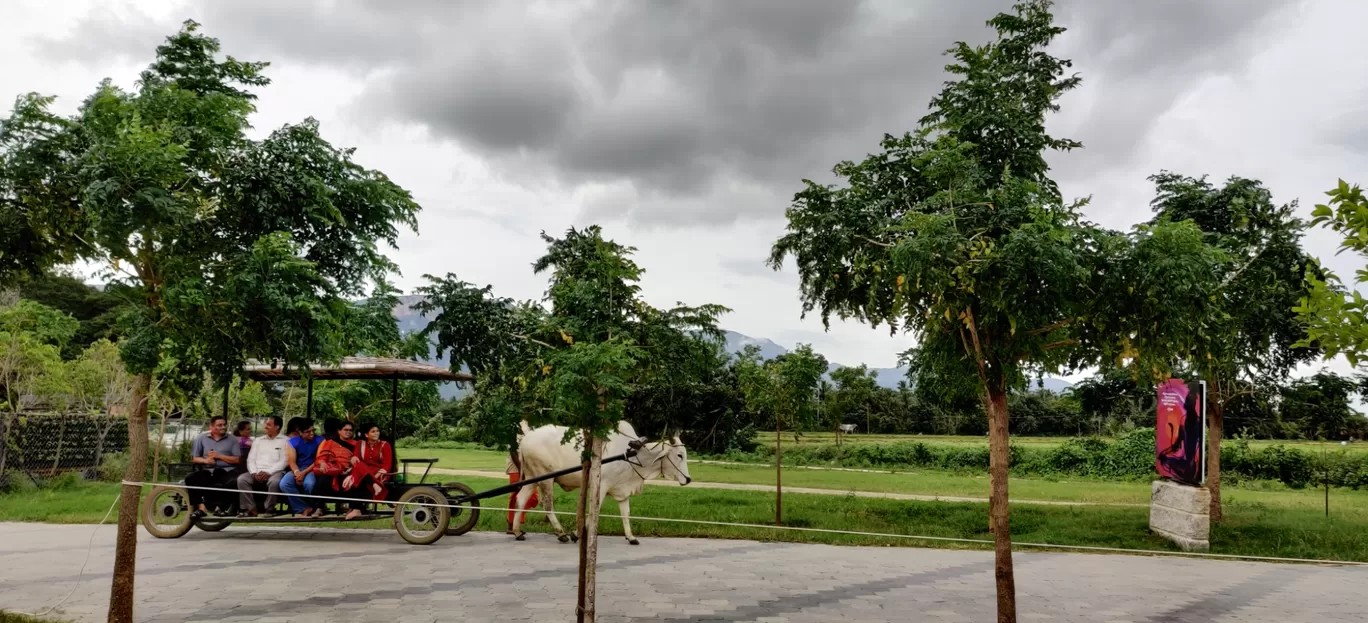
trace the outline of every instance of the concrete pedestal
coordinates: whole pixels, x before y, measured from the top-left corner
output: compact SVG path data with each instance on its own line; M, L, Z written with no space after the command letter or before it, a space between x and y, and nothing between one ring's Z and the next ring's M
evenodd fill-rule
M1152 482L1152 493L1149 526L1153 532L1172 541L1185 551L1207 551L1209 547L1210 519L1210 491L1204 488L1180 484L1165 480L1157 480Z

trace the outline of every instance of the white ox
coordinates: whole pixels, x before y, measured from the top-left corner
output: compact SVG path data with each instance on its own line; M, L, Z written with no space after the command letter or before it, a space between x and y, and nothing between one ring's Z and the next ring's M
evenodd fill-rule
M617 428L605 445L603 457L610 457L625 453L634 441L644 442L635 457L603 465L601 485L597 504L600 508L606 496L611 495L619 504L625 537L632 546L639 544L630 527L630 496L641 493L646 479L654 478L673 478L683 486L692 482L688 472L686 448L676 435L668 441L646 442L639 439L631 425L625 421L619 421ZM567 427L545 426L530 430L523 421L518 453L522 480L561 470L581 463L583 432L577 432L571 442L563 442ZM552 481L560 485L563 490L575 490L582 486L582 472L576 472L522 487L517 494L516 512L512 528L517 540L526 539L521 527L525 514L524 508L536 487L549 520L562 543L570 540L554 513Z

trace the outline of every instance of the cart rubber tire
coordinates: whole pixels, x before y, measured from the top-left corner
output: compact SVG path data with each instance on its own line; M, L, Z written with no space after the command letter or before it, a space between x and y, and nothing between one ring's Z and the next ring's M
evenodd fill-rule
M459 520L459 524L449 525L446 534L452 536L458 536L464 534L474 528L478 523L480 512L479 508L471 509L447 509L454 513L461 513L452 518ZM474 495L475 491L469 486L459 482L444 483L445 488L456 490L466 495ZM479 500L471 500L461 505L479 507Z
M206 532L216 532L221 531L233 523L233 521L224 519L214 518L206 518L198 521L194 522L194 526L199 529Z
M419 486L405 491L396 502L394 513L394 527L401 537L410 544L427 545L436 542L446 533L450 520L450 509L444 506L419 507L401 503L410 502L418 502L436 504L446 504L446 498L438 489L428 486ZM404 521L405 513L419 511L436 514L432 521L437 525L429 532L412 532Z
M189 531L193 522L190 516L188 497L188 491L178 486L160 485L153 488L143 500L140 514L144 528L155 537L167 539L181 537ZM155 522L157 509L156 499L167 492L182 494L186 507L184 520L179 524L163 527Z

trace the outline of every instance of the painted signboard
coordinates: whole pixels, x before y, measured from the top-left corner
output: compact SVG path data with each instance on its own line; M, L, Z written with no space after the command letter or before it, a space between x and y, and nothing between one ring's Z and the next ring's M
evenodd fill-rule
M1159 385L1157 398L1156 449L1156 470L1160 476L1181 483L1196 486L1202 485L1205 479L1204 447L1206 422L1205 382L1186 382L1180 379L1170 379Z

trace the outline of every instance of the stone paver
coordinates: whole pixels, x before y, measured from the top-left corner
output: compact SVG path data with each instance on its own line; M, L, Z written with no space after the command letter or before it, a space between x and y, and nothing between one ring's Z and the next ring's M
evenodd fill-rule
M195 531L178 540L157 540L140 531L135 618L140 621L343 621L399 623L445 621L572 621L574 617L576 548L539 533L520 543L503 534L477 533L445 538L430 547L407 545L391 531L302 528L232 529L213 534ZM794 623L825 621L988 621L994 619L992 556L990 552L878 547L847 547L742 541L647 538L637 548L608 537L601 542L598 611L602 621L766 621ZM1172 558L1025 552L1015 554L1019 614L1022 621L1228 622L1233 621L1361 621L1368 610L1368 567L1289 565ZM93 527L0 523L0 609L32 611L46 608L71 590ZM99 527L84 580L56 615L79 621L103 621L108 598L113 550L114 528Z

